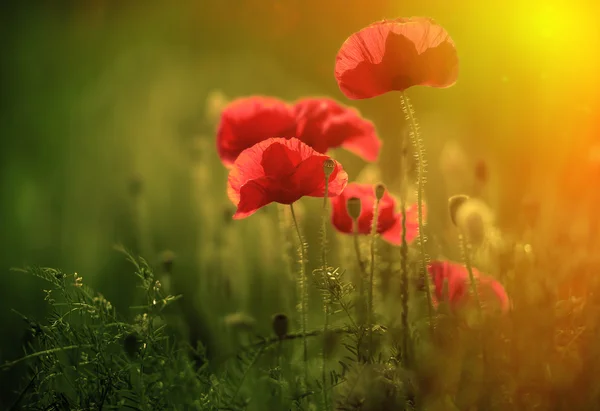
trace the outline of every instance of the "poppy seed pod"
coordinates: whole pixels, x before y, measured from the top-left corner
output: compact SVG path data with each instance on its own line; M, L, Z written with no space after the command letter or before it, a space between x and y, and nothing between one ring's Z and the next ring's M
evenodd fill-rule
M283 339L287 335L288 331L288 324L289 326L288 318L285 314L279 313L281 314L276 314L273 318L272 325L274 333L276 334L278 338Z
M380 183L376 185L375 190L375 195L377 200L380 201L383 197L385 193L386 189L384 184Z
M335 168L335 162L331 159L326 159L323 164L323 168L326 178L330 178L329 177L333 172Z
M470 198L466 195L461 195L456 195L449 198L448 202L448 206L452 223L455 225L457 225L456 219L458 208L459 210L460 206L464 204Z
M357 220L359 217L361 213L361 202L360 198L356 197L352 197L347 200L347 201L346 205L348 213L352 220Z

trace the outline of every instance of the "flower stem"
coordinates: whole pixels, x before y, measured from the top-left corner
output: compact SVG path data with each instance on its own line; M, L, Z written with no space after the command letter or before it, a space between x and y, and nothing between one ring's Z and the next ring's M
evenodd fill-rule
M303 336L302 340L303 344L303 356L304 378L304 384L307 385L308 379L308 353L306 335L307 326L308 294L306 271L306 260L305 255L306 249L306 245L302 236L300 230L294 209L293 204L290 204L290 207L292 218L300 244L298 251L300 262L299 285L300 283L301 314L301 328Z
M369 328L368 332L369 340L369 347L368 354L370 358L373 357L373 300L374 282L375 260L375 251L378 222L379 205L380 201L378 198L375 202L373 214L373 219L371 225L371 247L370 245L371 260L369 276L368 303L367 316L368 314L367 323Z
M358 299L356 302L356 308L358 320L359 324L364 325L365 315L364 303L365 301L365 291L364 280L367 275L366 270L365 263L362 258L361 253L359 240L358 227L358 221L354 219L353 224L353 240L355 252L357 258L359 271L356 277L356 281L358 288L359 294Z
M428 258L425 248L426 237L424 231L423 211L422 207L424 191L426 167L424 155L425 155L425 149L419 133L419 128L414 114L414 110L406 93L402 91L402 108L406 118L409 122L410 128L410 137L416 151L416 158L418 163L417 194L417 206L419 234L418 239L419 248L421 256L420 275L424 279L426 291L430 329L433 334L433 319L432 300L430 286L430 280L427 272Z
M323 410L329 410L329 405L327 385L327 371L326 367L327 359L327 336L329 324L329 296L324 294L324 320L323 333L324 337L323 341L322 358L322 388ZM322 239L321 247L322 249L322 269L323 281L327 284L329 280L329 274L327 260L327 208L329 175L325 174L325 185L323 205L322 216Z
M471 285L471 289L474 296L478 314L477 325L479 333L479 338L481 346L482 361L483 367L483 375L485 379L487 369L486 362L487 364L485 348L484 335L482 330L483 318L483 312L478 290L478 286L473 271L471 260L471 246L462 233L459 233L459 242L462 253L463 260L468 273Z
M401 316L402 332L402 358L404 367L408 366L408 342L410 333L408 327L408 269L407 265L408 253L408 246L406 238L406 204L404 196L403 194L401 198L402 234L402 240L400 252L401 252L401 287L400 285L402 312Z

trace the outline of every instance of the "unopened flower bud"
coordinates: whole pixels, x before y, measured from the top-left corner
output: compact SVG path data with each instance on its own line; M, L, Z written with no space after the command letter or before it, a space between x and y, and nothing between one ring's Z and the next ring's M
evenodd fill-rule
M347 201L346 205L349 216L354 220L358 219L361 213L361 202L360 198L354 197L350 197Z
M380 183L376 185L375 190L375 195L378 201L380 201L383 197L385 193L386 189L384 184Z
M287 335L288 331L288 317L284 314L276 314L273 318L272 325L274 333L281 339Z
M161 257L160 257L164 272L168 274L172 273L173 263L175 258L175 254L171 251L170 250L166 250L161 253Z
M141 195L143 190L143 180L141 176L136 174L132 177L131 178L128 185L129 192L132 197L137 197Z
M324 173L327 179L333 173L335 166L335 161L329 158L324 161L323 166Z
M458 209L470 198L466 195L461 195L463 194L459 195L456 195L449 198L448 203L449 210L451 219L454 225L458 225L456 220Z

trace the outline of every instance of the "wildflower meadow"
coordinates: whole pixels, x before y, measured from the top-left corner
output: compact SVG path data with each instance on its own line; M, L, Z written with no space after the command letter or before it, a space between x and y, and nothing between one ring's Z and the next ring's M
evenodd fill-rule
M103 0L84 5L42 6L36 13L23 5L13 7L7 23L7 56L5 113L13 152L2 153L5 189L3 276L0 410L248 410L399 411L600 410L600 350L600 253L597 185L600 177L598 101L593 83L559 99L537 82L560 77L563 89L585 77L585 70L571 76L550 58L516 59L506 48L494 48L500 73L536 72L535 89L505 98L510 80L484 70L487 47L461 27L474 17L434 5L349 2L346 18L343 5L246 0L237 5L224 1L119 6ZM542 5L524 13L544 22L543 39L553 38L556 27L569 27L572 6L555 16L561 24L535 13ZM517 27L486 16L488 27L506 36ZM571 36L599 43L600 34L573 30ZM34 83L33 102L17 95ZM485 14L485 10L464 4L465 10ZM588 58L588 66L600 67L595 55ZM19 34L27 21L33 34ZM556 40L562 56L570 51ZM576 47L571 65L580 64Z

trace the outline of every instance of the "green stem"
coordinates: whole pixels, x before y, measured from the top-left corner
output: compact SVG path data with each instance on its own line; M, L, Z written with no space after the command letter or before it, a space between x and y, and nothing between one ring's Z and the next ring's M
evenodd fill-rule
M371 247L370 245L371 260L369 278L368 301L368 305L367 316L368 314L367 323L369 328L368 332L369 340L369 349L368 351L370 359L373 355L373 305L374 278L375 264L375 252L376 240L378 224L379 200L376 200L373 213L373 219L371 225Z
M408 327L408 269L407 265L408 253L408 246L406 238L406 207L404 195L402 195L401 198L402 233L401 256L401 298L402 312L401 316L402 330L402 358L404 367L408 365L408 342L410 333Z
M459 241L465 266L468 272L471 285L471 289L475 299L478 315L478 319L477 323L479 338L481 344L481 348L483 367L483 375L485 379L487 367L486 364L487 363L486 356L484 338L484 333L482 328L483 320L483 312L478 290L478 286L473 271L470 252L471 252L471 246L465 238L463 234L459 232Z
M298 251L300 260L300 275L299 275L301 307L301 328L303 336L302 340L303 344L303 356L304 378L304 384L307 385L308 379L308 354L306 334L307 326L307 317L308 295L306 272L306 260L305 256L306 246L301 233L294 209L293 204L290 204L290 207L292 218L300 244Z
M364 325L365 315L364 304L365 298L364 296L365 292L364 279L367 277L365 263L362 258L360 249L358 229L358 221L354 219L353 224L353 240L355 252L357 259L359 268L359 272L356 281L358 288L359 293L358 300L356 303L356 308L358 320L359 324Z
M429 276L427 270L428 259L425 248L426 237L424 231L423 210L422 211L423 196L425 181L425 161L424 157L425 151L422 141L420 137L419 128L416 121L413 108L405 92L402 92L402 108L407 120L409 121L410 129L410 137L416 151L418 164L417 192L418 222L419 231L418 242L421 256L420 275L424 279L426 291L430 329L433 334L433 318L432 301Z
M329 296L325 295L324 298L324 325L323 330L324 336L322 354L322 385L323 407L324 411L329 409L329 404L327 386L327 371L326 367L327 359L326 348L327 342L327 336L329 324ZM322 251L322 270L323 280L326 284L329 280L329 276L327 260L327 207L329 175L326 174L325 179L325 185L323 206L322 215L322 241L321 245Z

